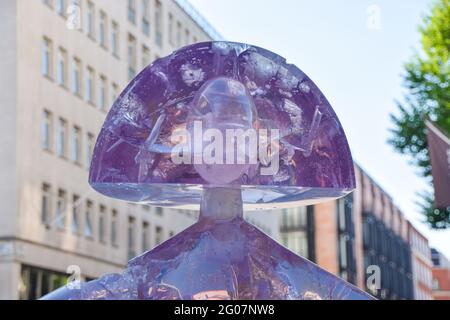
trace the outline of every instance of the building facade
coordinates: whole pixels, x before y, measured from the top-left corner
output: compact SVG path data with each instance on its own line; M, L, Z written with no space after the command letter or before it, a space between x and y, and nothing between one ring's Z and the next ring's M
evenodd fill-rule
M369 292L379 299L414 299L414 287L412 261L412 252L408 230L409 223L387 194L356 164L355 171L357 187L353 193L341 199L304 208L284 210L280 224L280 235L285 246L311 260L326 270ZM423 251L421 246L420 251L413 250L417 257ZM422 277L414 274L414 278L422 281ZM422 258L426 266L426 255ZM429 283L427 278L424 282Z
M433 266L432 270L433 284L432 290L434 300L450 300L450 261L441 253L432 247L431 252Z
M3 182L0 186L0 299L35 299L64 284L69 273L71 277L89 280L108 273L120 272L130 258L158 244L193 223L198 215L194 212L171 210L131 204L103 197L88 186L88 170L97 134L111 105L121 91L140 69L177 48L188 44L217 38L217 35L186 1L157 0L0 0L0 70L0 99L2 115L0 119L0 144L5 152L0 152L0 172ZM250 213L249 217L259 228L277 238L278 227L276 218L263 219Z
M408 222L401 211L395 205L391 197L362 170L359 167L356 171L357 183L359 187L356 192L361 203L355 213L361 216L362 228L361 232L362 240L362 255L364 263L363 268L364 277L366 280L370 266L374 266L379 267L381 279L380 288L375 288L375 290L370 290L367 283L364 284L366 289L371 291L377 298L384 299L413 299L414 295L411 248L409 244L408 233Z
M414 300L433 300L432 287L432 265L430 249L427 238L420 233L412 224L408 222L408 234L412 257L412 266L414 286Z

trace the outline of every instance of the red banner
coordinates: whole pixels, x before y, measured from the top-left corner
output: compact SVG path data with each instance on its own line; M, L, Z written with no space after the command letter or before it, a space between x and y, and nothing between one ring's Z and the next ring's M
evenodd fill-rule
M435 206L440 209L444 209L450 206L450 138L430 121L426 121L428 146L432 169L433 182L435 191Z

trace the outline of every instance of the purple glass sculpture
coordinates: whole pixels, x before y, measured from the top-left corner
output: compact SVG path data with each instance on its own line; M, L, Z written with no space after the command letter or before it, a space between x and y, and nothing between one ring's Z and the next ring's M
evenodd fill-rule
M343 197L355 188L352 158L344 132L329 103L312 81L300 70L272 52L250 45L226 42L205 42L185 47L169 56L158 60L143 70L128 86L113 105L98 138L92 162L89 182L93 188L104 195L123 200L177 208L200 209L200 218L197 223L150 251L132 260L122 274L108 275L77 288L64 287L49 295L46 299L371 299L369 295L286 249L243 219L242 210L272 209L311 204Z

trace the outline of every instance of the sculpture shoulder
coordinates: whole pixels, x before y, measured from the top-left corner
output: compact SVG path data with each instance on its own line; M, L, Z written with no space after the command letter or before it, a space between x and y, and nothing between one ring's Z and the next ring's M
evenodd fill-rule
M75 286L67 285L60 288L46 295L39 300L80 300L81 294L81 287L82 285L79 281Z
M128 270L126 270L121 274L112 274L106 275L96 280L85 283L79 282L71 283L41 298L43 300L128 300L137 299L137 286L133 278Z

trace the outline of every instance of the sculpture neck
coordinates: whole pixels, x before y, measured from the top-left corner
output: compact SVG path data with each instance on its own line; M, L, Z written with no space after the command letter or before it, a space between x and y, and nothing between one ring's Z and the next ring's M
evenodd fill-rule
M205 188L203 192L200 208L200 220L206 219L211 220L230 220L236 218L243 218L243 208L242 197L240 188L223 188L219 187L217 188Z

